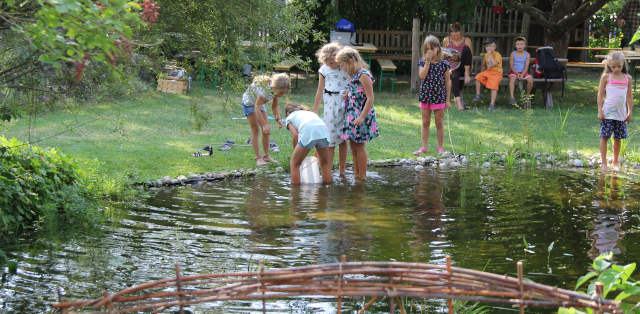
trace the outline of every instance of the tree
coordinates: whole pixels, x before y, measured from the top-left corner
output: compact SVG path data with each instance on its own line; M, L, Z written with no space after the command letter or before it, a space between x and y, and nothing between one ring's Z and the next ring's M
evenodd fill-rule
M544 27L545 31L545 44L553 46L559 57L566 57L568 49L570 32L578 26L582 24L611 0L572 0L554 1L550 0L542 1L538 7L534 5L535 1L523 0L505 0L504 3L507 8L515 9L528 13L532 20ZM541 10L541 6L546 8Z

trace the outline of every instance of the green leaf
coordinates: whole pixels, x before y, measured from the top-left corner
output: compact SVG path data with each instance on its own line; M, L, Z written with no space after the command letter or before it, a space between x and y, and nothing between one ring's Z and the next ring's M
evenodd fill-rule
M71 49L67 49L67 54L68 56L72 56L75 55L75 51Z
M633 44L634 43L640 39L640 26L639 28L634 34L629 43L629 45Z
M528 248L529 246L524 235L523 234L522 240L523 238L523 243L525 248Z
M604 259L598 259L598 258L593 261L593 267L596 271L601 272L607 269L611 264L611 263Z
M585 275L580 277L577 281L575 289L576 290L582 285L589 280L594 277L598 274L594 272L590 272Z
M551 252L554 246L554 241L552 241L548 247L547 249L548 253L552 253Z

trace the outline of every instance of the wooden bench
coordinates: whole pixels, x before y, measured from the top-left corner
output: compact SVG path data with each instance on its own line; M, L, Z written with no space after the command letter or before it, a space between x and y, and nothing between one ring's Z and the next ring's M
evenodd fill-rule
M377 58L376 60L380 67L380 72L378 80L379 84L379 92L383 91L382 90L382 82L385 77L389 78L391 81L391 88L393 94L394 92L395 76L395 72L397 69L396 65L389 59L383 58Z
M297 69L295 62L286 60L274 65L274 71L279 72L284 72L288 74L290 78L291 76L291 69L296 68L295 88L297 88L298 84L298 73Z
M561 83L562 97L564 97L564 90L566 79L562 78L558 79L554 79L534 78L534 88L536 85L542 87L543 95L545 98L545 107L550 108L554 106L551 92L553 88L553 83ZM509 81L508 74L510 70L509 63L509 57L502 57L503 78L500 82L500 86L508 86ZM478 73L481 68L482 61L484 57L482 56L473 56L472 69L472 81L474 81L474 76ZM568 59L557 59L561 64L566 66ZM529 58L530 65L534 64L535 58ZM470 82L464 86L476 85ZM464 80L464 77L460 77L461 80ZM473 72L474 68L477 72ZM533 74L530 70L529 73Z

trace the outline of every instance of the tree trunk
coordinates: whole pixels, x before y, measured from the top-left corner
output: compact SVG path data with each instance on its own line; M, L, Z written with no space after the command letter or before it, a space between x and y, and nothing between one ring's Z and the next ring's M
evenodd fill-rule
M553 47L554 50L558 58L565 58L567 57L569 42L569 32L560 30L545 29L545 44L549 46Z

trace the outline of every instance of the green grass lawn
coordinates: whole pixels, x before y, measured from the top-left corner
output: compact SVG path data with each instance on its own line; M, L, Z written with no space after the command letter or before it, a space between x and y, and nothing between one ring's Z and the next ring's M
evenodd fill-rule
M121 99L99 104L83 104L69 108L40 113L30 121L28 116L0 124L0 132L7 137L16 137L24 142L29 138L39 146L54 147L75 157L83 166L97 169L101 175L137 182L159 178L166 175L173 177L185 174L254 167L254 154L249 146L235 146L229 152L215 151L212 157L193 158L189 155L206 144L221 145L228 137L243 145L250 133L247 121L231 119L243 116L240 106L240 93L225 96L211 90L196 89L189 95L171 95L149 90L132 99ZM540 92L536 93L532 113L509 106L506 87L499 92L496 111L487 111L488 92L483 91L484 103L479 103L470 111L449 110L445 116L445 149L457 153L492 151L508 151L514 149L549 152L575 150L590 154L598 152L599 134L596 100L599 71L571 71L568 77L574 81L568 83L565 97L561 98L560 91L554 92L556 107L550 111L543 108ZM366 146L371 159L401 158L412 157L412 152L420 147L420 115L416 96L409 92L407 81L398 81L395 95L385 91L374 95L381 135ZM290 101L312 105L316 86L315 77L300 80L300 87L291 91ZM290 133L283 129L278 131L272 120L273 138L281 148L281 152L272 155L286 165L292 152ZM198 131L194 127L193 106L209 118ZM640 142L636 136L638 128L633 123L628 126L631 137L626 147L635 150ZM435 129L433 125L428 150L433 153L436 148ZM564 131L559 131L563 115L570 110ZM473 88L466 88L465 101L472 98Z

